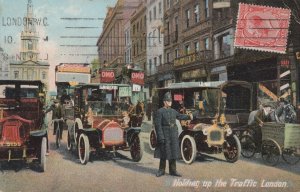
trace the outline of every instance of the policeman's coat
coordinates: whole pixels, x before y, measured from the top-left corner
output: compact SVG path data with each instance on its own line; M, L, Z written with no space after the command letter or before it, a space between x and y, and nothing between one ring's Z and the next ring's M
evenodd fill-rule
M181 114L175 110L171 108L167 108L163 107L158 110L156 115L155 122L155 127L157 138L158 144L156 148L154 153L154 157L156 158L167 159L167 160L174 159L178 159L180 153L178 137L178 128L176 125L176 119L181 120L189 120L190 116L189 115ZM159 144L162 140L164 140L164 144Z

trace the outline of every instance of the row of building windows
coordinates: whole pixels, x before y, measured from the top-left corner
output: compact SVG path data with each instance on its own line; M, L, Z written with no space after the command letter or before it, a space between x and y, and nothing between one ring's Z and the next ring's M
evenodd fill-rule
M20 78L19 71L14 71L14 79L19 79ZM28 77L33 77L28 79L35 79L36 77L36 72L34 72L31 74L32 75ZM42 72L42 79L45 80L46 78L46 72Z
M152 20L161 19L163 18L161 18L162 10L162 4L160 1L158 4L158 18L157 15L156 6L153 7L153 10L150 10L149 13L149 21L151 22Z
M158 28L153 30L153 32L150 32L148 35L148 45L149 47L154 46L155 46L157 42L160 44L162 43L161 29L159 26Z

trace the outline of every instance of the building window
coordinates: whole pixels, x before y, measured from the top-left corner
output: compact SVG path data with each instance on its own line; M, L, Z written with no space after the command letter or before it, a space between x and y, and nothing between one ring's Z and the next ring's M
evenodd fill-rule
M170 7L170 0L166 0L166 4L168 6L166 6L168 10Z
M207 37L205 38L204 39L204 48L205 50L209 50L209 46L210 48L209 43L209 38Z
M139 31L139 22L137 22L137 26L136 29L138 33Z
M157 66L157 57L154 57L154 66Z
M19 77L19 71L14 71L14 79L18 79Z
M135 35L135 25L133 25L133 35Z
M222 35L217 38L218 42L217 41L219 50L217 51L218 53L218 55L216 55L216 58L222 58L230 56L232 42L231 39L231 35L229 33L225 33L227 34Z
M185 13L186 17L186 28L190 27L189 26L190 16L190 11L188 8Z
M155 21L156 19L156 6L154 6L153 11L153 17Z
M149 47L153 46L151 44L152 33L150 32L148 36L148 41Z
M147 21L146 23L147 19L146 21L146 15L144 15L144 26L146 29Z
M33 50L33 44L32 40L28 40L28 50Z
M159 14L162 14L162 5L160 1L159 4Z
M195 23L198 23L200 20L199 7L199 6L197 3L194 7L194 15Z
M161 42L161 30L160 32L161 28L162 27L158 27L158 39L160 44Z
M156 37L157 39L156 34L156 28L153 32L153 43L154 47L156 44Z
M190 45L185 45L185 53L187 56L190 52Z
M152 20L152 13L153 12L149 11L149 17L150 23Z
M170 61L170 53L167 53L166 56L167 63L171 62Z
M194 42L194 48L195 52L199 52L200 50L199 46L199 42L197 41L198 42Z
M204 0L205 6L205 18L208 18L210 13L209 12L209 0Z
M178 58L179 56L179 49L177 49L179 48L175 49L175 58Z
M150 58L149 60L149 75L151 75L152 64L152 60Z
M175 31L178 32L178 16L176 16L174 17L175 23Z
M162 63L162 55L159 55L159 65L163 64Z
M46 72L43 72L42 75L42 79L45 80L46 78Z

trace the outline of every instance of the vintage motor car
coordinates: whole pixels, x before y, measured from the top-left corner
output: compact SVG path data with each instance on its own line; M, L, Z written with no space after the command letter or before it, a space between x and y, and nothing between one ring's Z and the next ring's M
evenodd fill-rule
M171 92L173 98L172 107L182 113L190 113L197 114L192 120L186 121L177 121L179 144L180 142L181 156L185 163L190 164L194 161L197 155L197 152L202 152L210 154L219 153L223 152L225 157L228 162L236 162L239 158L241 151L241 145L239 139L233 132L232 127L238 127L247 125L248 117L251 110L251 85L246 82L236 81L218 81L214 82L190 82L174 83L166 88L157 88L157 101L153 101L159 106L163 106L162 100L158 100L167 92ZM157 144L155 130L154 126L149 137L150 148L154 150Z
M143 153L143 143L139 136L141 129L141 125L143 117L143 107L139 107L140 102L139 101L135 107L131 102L131 96L132 92L129 85L125 84L87 84L83 85L77 85L74 92L75 96L74 103L74 126L69 127L68 131L67 144L68 150L71 150L75 148L78 150L78 154L81 164L87 164L91 154L99 154L100 151L115 152L118 150L129 150L133 161L137 162L141 160Z
M43 109L45 96L43 90L44 84L40 81L32 81L10 80L0 80L0 161L4 161L23 160L29 162L33 160L38 160L42 171L46 171L46 161L47 139L47 131L46 126L44 123L44 116Z

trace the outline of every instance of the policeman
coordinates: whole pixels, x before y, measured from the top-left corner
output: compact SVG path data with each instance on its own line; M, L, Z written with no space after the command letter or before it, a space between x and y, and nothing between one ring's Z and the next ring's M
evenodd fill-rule
M165 174L166 160L169 160L169 175L181 177L181 176L176 170L176 159L178 159L180 150L179 149L178 132L178 128L176 125L176 119L183 120L190 120L194 116L190 115L181 114L174 109L171 108L172 102L171 94L168 92L164 95L163 100L164 106L158 110L155 120L155 129L157 134L157 138L158 144L155 150L154 157L156 158L160 158L160 163L158 172L156 174L157 178Z

